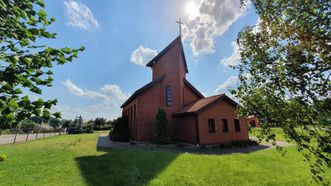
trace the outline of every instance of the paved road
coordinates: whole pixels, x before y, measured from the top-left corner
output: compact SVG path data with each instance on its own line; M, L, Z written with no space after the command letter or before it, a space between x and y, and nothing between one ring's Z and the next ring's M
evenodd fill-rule
M24 134L17 134L15 143L21 143L26 141L30 141L32 140L44 138L57 135L61 135L60 134L59 132L55 132L51 133L42 133ZM15 134L11 134L9 135L1 135L0 138L0 145L6 144L10 144L14 143L15 138ZM63 133L64 132L60 133L63 134Z

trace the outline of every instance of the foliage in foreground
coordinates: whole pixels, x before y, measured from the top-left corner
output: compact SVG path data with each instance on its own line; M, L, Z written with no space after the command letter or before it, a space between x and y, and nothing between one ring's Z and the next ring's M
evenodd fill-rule
M240 85L236 91L232 91L236 96L241 104L239 113L245 116L254 114L258 117L261 124L261 133L260 137L275 140L275 135L270 132L272 127L281 127L286 138L296 143L297 148L310 163L313 176L316 181L326 184L323 180L327 170L331 167L331 63L331 1L320 1L316 0L298 1L268 0L251 0L260 18L255 28L247 27L239 33L238 40L241 58L240 63L236 67L240 72Z
M159 108L157 113L156 116L154 128L153 141L154 143L159 144L166 144L170 142L170 136L168 122L166 111L161 108Z
M28 96L22 96L23 92L22 89L38 94L42 94L40 86L44 86L51 87L53 81L51 68L55 65L62 65L71 61L78 56L78 52L84 50L84 48L74 49L66 47L58 49L37 43L39 39L56 39L56 33L50 33L45 29L55 21L54 17L48 18L47 14L44 10L45 5L43 0L9 0L0 0L0 64L0 91L1 95L0 100L0 128L7 128L11 125L16 125L21 121L32 116L38 116L48 119L53 115L50 112L51 107L57 103L57 99L44 101L40 98L32 102ZM60 117L60 113L54 113L53 116Z

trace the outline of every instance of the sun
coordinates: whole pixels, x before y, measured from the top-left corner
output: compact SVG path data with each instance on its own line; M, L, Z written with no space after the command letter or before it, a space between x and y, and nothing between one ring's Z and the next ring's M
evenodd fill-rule
M185 6L185 11L187 15L188 13L188 18L191 20L195 19L199 14L199 10L195 2L196 1L192 1L188 2Z

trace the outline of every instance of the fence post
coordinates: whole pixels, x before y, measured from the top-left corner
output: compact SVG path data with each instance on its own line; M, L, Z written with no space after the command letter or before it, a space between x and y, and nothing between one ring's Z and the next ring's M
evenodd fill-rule
M52 137L52 133L53 129L51 129L50 137L51 135Z
M44 131L43 136L44 139L45 137L45 135L46 131Z
M29 134L29 130L27 133L26 141L28 141Z
M14 140L13 144L14 143L15 145L17 134L18 130L16 129Z
M35 139L38 139L38 132L40 131L36 131L36 135Z

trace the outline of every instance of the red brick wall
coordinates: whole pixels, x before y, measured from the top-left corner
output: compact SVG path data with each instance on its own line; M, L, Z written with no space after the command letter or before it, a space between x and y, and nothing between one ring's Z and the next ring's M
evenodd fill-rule
M190 88L186 85L184 85L183 90L183 101L184 105L188 105L190 103L199 99L199 97L193 92L191 88Z
M153 133L155 118L157 111L161 104L160 101L160 88L161 88L160 84L152 87L138 96L137 125L138 126L137 133L137 140L152 140L153 138Z
M197 143L196 130L196 118L193 116L188 116L190 117L177 118L175 123L176 127L176 136L175 140L180 141L196 144Z
M126 116L128 117L129 125L129 129L131 136L132 139L136 139L137 135L137 123L138 119L137 108L137 99L132 100L129 104L124 107L122 112L122 116Z
M206 110L199 114L198 118L199 124L199 134L200 144L216 144L226 142L241 140L248 140L248 130L247 123L246 119L240 119L240 132L235 132L234 123L234 119L237 119L236 112L236 108L232 105L226 101L223 100L210 107ZM215 123L215 133L209 133L208 128L208 119L214 119ZM228 119L228 126L229 132L223 134L223 128L222 119Z
M172 115L175 112L181 109L183 105L183 89L184 85L185 71L180 51L180 46L178 41L170 50L165 54L154 64L152 68L153 72L153 80L158 78L165 74L165 79L161 83L160 92L158 96L160 97L160 106L166 110L168 117L170 132L173 137L175 134L175 129L173 125L174 121ZM172 106L166 106L166 86L172 86Z

